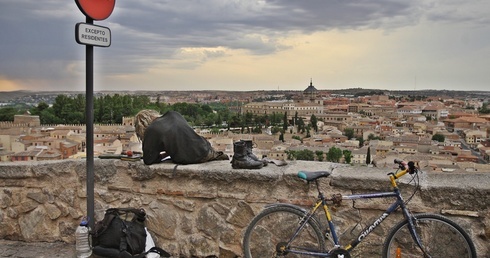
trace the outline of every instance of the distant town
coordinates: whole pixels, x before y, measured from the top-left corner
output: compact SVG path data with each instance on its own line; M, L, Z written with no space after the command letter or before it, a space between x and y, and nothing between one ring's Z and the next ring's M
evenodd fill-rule
M253 153L260 157L289 160L299 159L320 162L336 162L362 166L392 167L394 158L415 161L423 171L457 173L490 172L490 113L488 107L490 92L440 91L436 90L406 91L373 90L368 89L319 90L310 82L296 91L156 91L96 92L95 97L107 95L146 95L151 101L169 104L182 103L240 103L229 107L230 111L242 115L264 116L277 115L283 121L281 126L274 126L267 123L255 130L249 128L224 126L230 121L225 121L216 128L195 126L196 132L209 140L214 148L227 154L230 158L233 154L233 142L240 140L253 140L254 146ZM11 162L74 159L85 158L86 124L42 124L39 116L30 114L19 114L11 121L0 122L0 162ZM128 151L141 151L141 144L135 134L132 116L125 116L118 124L94 124L94 149L95 157L106 154L119 154ZM20 104L34 106L41 102L52 104L58 95L76 96L85 92L2 92L0 99L0 108Z

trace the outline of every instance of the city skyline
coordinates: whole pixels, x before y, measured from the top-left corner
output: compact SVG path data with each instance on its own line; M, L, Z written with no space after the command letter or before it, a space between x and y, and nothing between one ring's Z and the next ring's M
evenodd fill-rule
M303 90L311 81L318 90L353 88L404 90L488 90L490 75L487 71L490 61L490 20L486 14L490 9L490 1L394 1L378 0L366 2L322 1L210 1L117 2L113 14L105 21L95 21L96 25L110 27L112 34L112 45L107 48L94 47L94 91L135 90L238 90ZM0 91L28 90L43 91L85 91L85 46L75 43L75 24L86 20L73 1L54 1L46 2L1 0L0 5L0 29L3 35L0 40Z

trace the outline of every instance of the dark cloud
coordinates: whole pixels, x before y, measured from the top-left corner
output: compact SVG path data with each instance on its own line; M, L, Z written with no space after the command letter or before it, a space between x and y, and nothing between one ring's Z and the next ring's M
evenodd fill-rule
M142 0L116 1L115 12L106 20L95 23L111 28L112 34L112 45L108 48L96 48L95 54L96 61L104 67L104 72L111 74L121 74L144 71L158 62L178 59L181 48L224 48L245 50L254 55L267 55L291 47L281 44L279 39L284 38L293 33L314 33L319 31L342 30L380 29L388 31L417 24L422 18L437 21L461 20L482 23L489 23L486 15L471 16L471 12L457 6L459 1L442 2L417 0L375 0L363 1L341 0L273 0L269 1L229 0L186 0L180 1L160 0L156 1ZM84 61L84 47L75 42L74 30L76 22L84 22L84 18L74 1L58 0L43 1L37 0L0 0L0 75L9 78L34 78L48 75L55 78L68 76L65 71L67 64ZM224 52L205 50L195 63L181 62L179 66L193 67L207 60L223 56Z
M338 29L344 30L351 29L406 26L416 22L419 15L415 6L419 1L362 1L326 1L322 0L308 1L284 0L272 1L119 1L113 14L108 20L118 25L113 30L113 44L106 54L121 59L127 57L139 57L145 60L145 66L151 66L159 60L172 58L176 50L183 47L221 47L246 50L255 55L267 55L290 47L279 43L276 38L285 37L291 33L313 33L319 31ZM114 67L119 72L126 73L125 69ZM128 58L129 63L136 59Z
M74 2L69 4L65 1L14 1L2 0L0 3L0 33L0 74L9 78L31 79L36 78L43 77L63 76L61 71L65 64L80 57L77 53L74 32L76 17L74 12L78 10ZM82 19L83 15L77 15Z

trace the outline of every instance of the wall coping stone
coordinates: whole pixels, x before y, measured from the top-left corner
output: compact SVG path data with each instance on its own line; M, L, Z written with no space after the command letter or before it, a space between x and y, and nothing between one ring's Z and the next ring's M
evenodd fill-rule
M104 210L115 203L133 204L132 196L139 196L138 202L151 210L156 209L160 211L170 208L167 223L185 222L197 226L199 230L183 226L161 227L159 219L150 222L149 229L158 232L163 231L177 234L173 239L183 242L165 247L184 256L204 256L220 252L222 257L234 257L222 254L236 254L240 252L240 243L229 243L222 239L214 242L208 239L220 236L198 223L215 223L201 217L224 216L223 222L232 221L230 225L213 224L216 230L231 229L241 232L229 239L239 239L247 221L267 203L283 201L307 207L316 196L314 187L297 178L297 171L334 170L328 179L321 179L321 187L327 195L338 193L347 194L391 190L387 174L396 170L392 168L378 168L322 162L298 161L288 161L288 165L280 167L273 164L258 170L233 169L228 161L215 161L202 164L180 165L164 163L147 166L140 162L98 159L94 162L96 210L96 219L100 219ZM30 242L45 241L42 236L28 235L24 232L9 234L8 230L14 231L30 223L25 221L30 213L42 214L41 210L47 210L48 218L44 221L55 221L50 227L58 227L50 240L69 242L75 242L71 231L75 228L86 207L86 160L64 160L60 161L44 161L6 162L0 163L0 211L0 228L3 222L19 220L19 224L0 231L0 238ZM474 172L460 173L428 172L419 173L421 189L411 202L413 212L430 212L441 213L461 220L467 228L472 227L472 235L480 254L490 254L488 242L490 238L490 173ZM369 202L365 203L356 203L347 208L355 208L367 214L377 214L388 206L384 203ZM409 175L400 179L400 187L406 195L412 193L413 187L407 184L410 180ZM191 245L204 242L214 250L201 250L199 245L190 250L182 250L182 245ZM241 208L245 218L230 218L231 214ZM155 241L169 242L161 236L156 236ZM52 189L45 189L46 182L54 185ZM16 200L24 203L18 208ZM193 217L196 212L200 213L197 219ZM74 189L65 189L69 184ZM184 236L180 230L190 234ZM27 189L25 195L20 189ZM40 211L38 205L45 205Z

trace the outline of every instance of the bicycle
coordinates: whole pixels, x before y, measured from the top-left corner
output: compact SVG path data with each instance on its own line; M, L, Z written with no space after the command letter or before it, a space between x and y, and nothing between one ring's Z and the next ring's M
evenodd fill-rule
M318 193L317 201L309 211L295 205L284 203L272 204L268 205L258 214L254 217L246 229L243 240L244 257L248 258L265 257L304 257L313 256L317 257L350 258L351 251L357 246L392 213L401 208L404 219L394 226L388 234L383 244L382 257L404 258L415 257L432 257L436 258L457 257L477 258L476 251L472 240L462 227L451 220L439 214L422 213L414 215L407 209L407 204L419 189L418 170L413 162L405 162L401 160L395 159L398 169L388 174L392 188L392 192L383 192L349 195L334 194L331 198L326 198L320 188L318 179L330 176L332 172L324 171L311 172L303 171L298 172L298 177L309 183L315 182ZM397 198L394 202L376 219L361 231L359 235L346 245L340 243L328 204L339 205L344 200L368 199L369 198ZM402 196L397 183L397 179L409 173L412 177L409 183L414 181L415 189L412 195L405 201ZM315 215L322 206L327 223L322 231L322 225Z

